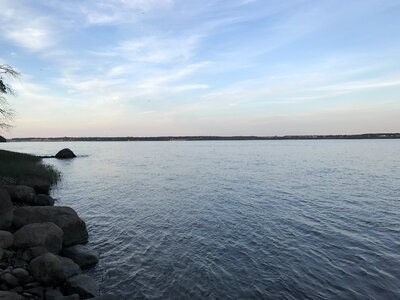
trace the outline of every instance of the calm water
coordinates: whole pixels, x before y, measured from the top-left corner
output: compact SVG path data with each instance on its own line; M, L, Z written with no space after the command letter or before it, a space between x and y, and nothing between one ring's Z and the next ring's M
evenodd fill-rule
M216 142L140 142L10 143L0 147L42 155L53 154L63 147L69 147L83 157L68 161L45 160L63 172L63 181L53 192L59 204L73 206L87 223L91 234L91 245L100 251L102 259L98 267L90 272L101 284L102 290L118 292L122 299L365 299L400 299L400 140L349 141L248 141Z

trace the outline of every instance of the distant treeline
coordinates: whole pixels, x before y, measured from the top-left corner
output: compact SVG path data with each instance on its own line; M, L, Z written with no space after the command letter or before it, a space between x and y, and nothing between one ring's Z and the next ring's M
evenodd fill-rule
M7 141L22 142L53 141L55 142L60 141L223 141L230 140L228 141L241 140L312 140L335 139L400 139L400 133L374 133L372 134L339 135L297 135L275 136L170 136L148 137L65 137L43 138L36 138L32 137L28 138L14 138Z

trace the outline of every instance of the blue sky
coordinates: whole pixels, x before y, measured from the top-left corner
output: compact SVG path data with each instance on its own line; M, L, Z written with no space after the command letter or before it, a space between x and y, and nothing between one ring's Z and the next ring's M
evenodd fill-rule
M221 0L132 0L8 1L0 0L0 62L12 65L22 73L22 79L12 82L18 94L8 100L18 114L14 127L6 136L127 136L184 135L256 135L323 134L400 131L400 2L387 0L313 1Z

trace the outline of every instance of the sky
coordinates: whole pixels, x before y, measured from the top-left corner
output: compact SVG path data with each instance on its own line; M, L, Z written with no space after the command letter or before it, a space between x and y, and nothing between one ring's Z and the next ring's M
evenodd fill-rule
M34 0L0 0L0 64L9 64L21 72L21 78L10 82L17 94L7 99L17 113L14 126L5 136L10 137L219 135L347 134L373 132L400 132L400 1L396 0L312 0L223 0Z

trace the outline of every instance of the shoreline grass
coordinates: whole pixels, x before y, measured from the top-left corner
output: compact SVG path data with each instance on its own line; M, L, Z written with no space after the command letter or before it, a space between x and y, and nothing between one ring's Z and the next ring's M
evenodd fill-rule
M44 164L41 158L33 155L23 153L15 152L4 150L0 150L0 177L6 177L11 178L17 181L22 177L31 176L41 177L47 180L52 184L57 183L60 179L61 175L60 172L53 167L49 165Z

